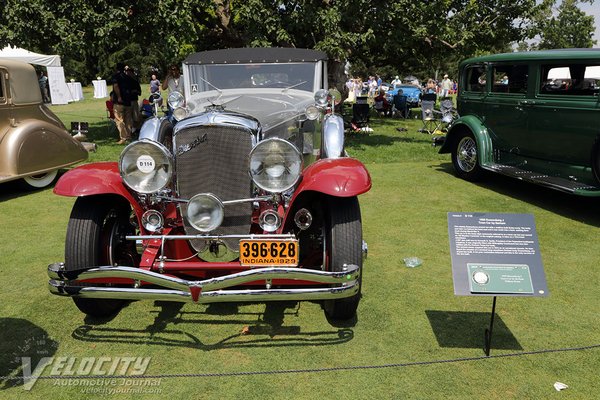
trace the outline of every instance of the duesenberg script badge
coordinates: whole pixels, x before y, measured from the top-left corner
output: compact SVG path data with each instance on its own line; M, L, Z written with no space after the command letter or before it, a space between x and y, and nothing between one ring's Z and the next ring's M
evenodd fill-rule
M177 148L177 156L179 156L191 150L196 147L201 143L207 141L207 134L205 133L201 136L199 136L190 143L188 144L182 145Z

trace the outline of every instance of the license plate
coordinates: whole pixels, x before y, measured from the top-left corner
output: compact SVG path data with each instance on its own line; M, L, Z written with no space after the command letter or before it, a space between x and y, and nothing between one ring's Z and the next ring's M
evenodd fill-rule
M244 266L255 266L259 267L274 266L297 266L299 257L299 248L297 240L272 240L250 239L240 240L240 263Z

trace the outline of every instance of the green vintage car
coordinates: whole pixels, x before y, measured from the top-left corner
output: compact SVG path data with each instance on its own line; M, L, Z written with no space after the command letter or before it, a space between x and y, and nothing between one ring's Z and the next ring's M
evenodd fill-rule
M457 102L460 117L449 128L448 135L439 153L451 153L454 169L459 177L471 181L479 180L485 171L491 171L562 191L585 196L600 196L600 49L564 49L491 55L467 59L460 64L459 92Z

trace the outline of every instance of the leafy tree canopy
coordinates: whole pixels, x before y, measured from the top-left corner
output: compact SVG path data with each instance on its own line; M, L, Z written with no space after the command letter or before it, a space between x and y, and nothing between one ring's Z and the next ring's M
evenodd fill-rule
M332 60L330 67L336 81L342 79L343 65L349 61L355 74L376 73L436 77L441 73L455 73L458 60L473 55L510 50L511 44L536 34L541 34L540 47L590 47L589 32L593 31L593 17L582 15L575 0L564 0L556 16L548 18L556 0L432 0L425 1L399 0L139 0L129 3L113 0L104 1L74 0L59 2L52 0L3 0L5 12L0 16L0 45L10 44L45 53L60 54L68 76L73 76L85 82L98 75L109 76L116 61L123 61L137 68L144 78L171 63L178 63L190 52L221 48L247 46L272 46L312 48L326 51Z

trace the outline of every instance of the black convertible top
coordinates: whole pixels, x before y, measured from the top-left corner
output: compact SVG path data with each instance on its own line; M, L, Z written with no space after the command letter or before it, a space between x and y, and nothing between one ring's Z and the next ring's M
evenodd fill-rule
M263 63L286 62L314 62L328 59L327 54L321 51L308 49L288 48L234 48L228 49L214 50L191 54L184 61L185 64L212 64Z

